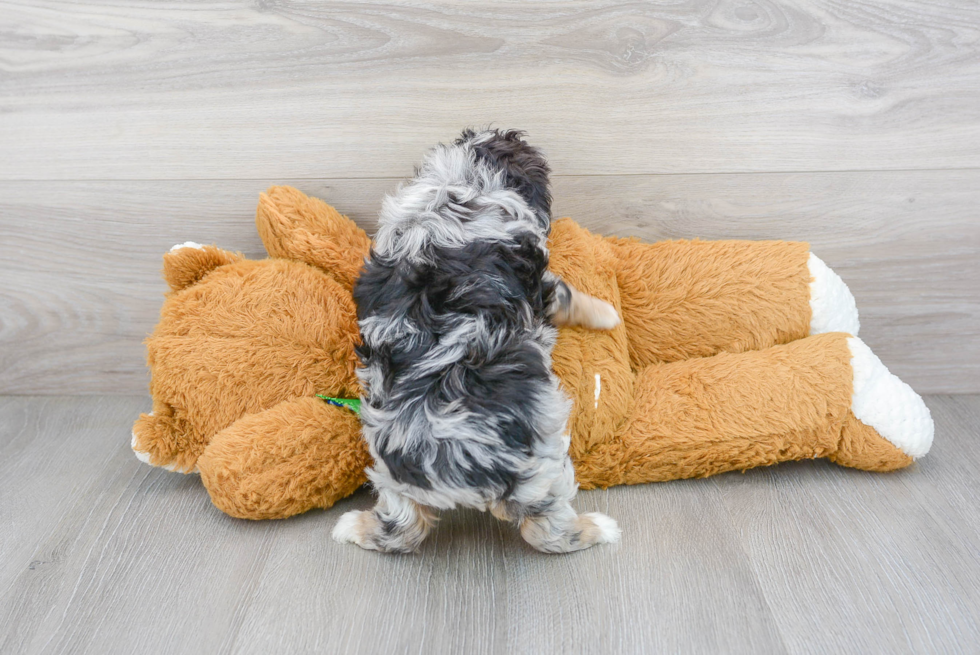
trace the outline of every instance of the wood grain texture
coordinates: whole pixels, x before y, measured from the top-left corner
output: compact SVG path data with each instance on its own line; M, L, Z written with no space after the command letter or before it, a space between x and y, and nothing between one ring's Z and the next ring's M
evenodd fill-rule
M574 503L581 509L609 512L625 529L622 543L567 556L544 556L529 549L512 528L476 512L448 512L420 553L412 556L383 556L332 542L328 533L343 510L370 506L371 498L363 491L332 509L282 521L250 522L229 519L211 506L198 478L145 467L129 451L130 421L149 406L143 397L0 398L0 653L266 653L270 652L581 653L721 652L738 653L970 653L980 641L980 488L975 473L980 461L974 448L980 416L980 396L927 397L938 427L934 450L912 468L893 474L871 474L811 461L711 478L581 493Z
M672 238L778 238L810 241L814 251L843 276L855 294L862 319L862 337L894 372L922 392L980 392L980 171L560 177L555 179L556 213L570 215L595 232L636 236L649 240ZM257 194L272 182L257 181L0 182L0 275L8 282L0 287L0 393L140 393L147 385L142 340L156 322L165 286L159 275L161 256L171 245L191 240L264 256L253 222ZM371 231L382 195L396 186L396 179L376 180L284 180L329 201Z
M748 557L754 562L762 590L771 607L778 608L776 620L790 652L864 652L901 653L971 652L980 641L980 514L977 503L980 487L974 474L980 462L975 447L980 414L980 401L975 397L932 397L927 400L936 422L936 441L931 453L910 468L891 474L879 475L803 462L750 471L741 479L731 475L714 478Z
M980 167L980 7L974 2L738 0L691 0L663 3L615 2L321 2L312 0L140 3L112 0L81 4L62 0L21 0L0 2L0 144L0 179L209 179L404 176L432 143L453 138L462 126L490 122L527 129L549 154L559 174L609 174L962 168Z

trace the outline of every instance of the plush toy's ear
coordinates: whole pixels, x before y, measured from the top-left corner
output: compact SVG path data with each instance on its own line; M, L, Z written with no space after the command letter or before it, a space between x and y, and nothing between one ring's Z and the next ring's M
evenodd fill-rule
M257 229L269 254L274 257L299 260L322 269L347 289L351 289L370 250L371 241L367 234L352 221L321 200L307 196L295 188L278 185L261 194L256 216Z

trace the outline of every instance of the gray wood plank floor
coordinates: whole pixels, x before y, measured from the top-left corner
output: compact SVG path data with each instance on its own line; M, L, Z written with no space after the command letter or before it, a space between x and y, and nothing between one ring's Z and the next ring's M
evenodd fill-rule
M371 504L364 490L331 509L272 523L231 520L212 507L197 478L150 468L137 462L128 448L129 425L137 413L149 407L145 397L0 397L0 653L255 653L286 652L389 653L642 653L665 652L799 653L971 653L980 641L980 452L980 396L927 397L938 427L934 451L908 470L879 476L811 460L712 478L580 493L577 506L614 515L625 529L623 543L567 556L544 556L530 550L511 529L478 512L449 512L421 552L413 556L384 556L333 543L328 534L341 511Z

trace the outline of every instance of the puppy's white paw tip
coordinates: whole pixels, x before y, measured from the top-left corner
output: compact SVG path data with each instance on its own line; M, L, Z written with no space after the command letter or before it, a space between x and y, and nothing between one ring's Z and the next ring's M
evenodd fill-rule
M597 329L610 330L621 324L621 319L613 306L605 301L596 300L592 318L593 327Z
M356 531L356 527L360 516L363 512L361 511L350 511L341 516L334 528L331 535L334 540L339 543L357 543L358 536Z
M189 241L184 243L175 245L168 251L172 253L184 248L191 248L201 250L205 247L201 244L193 241Z
M621 537L621 531L616 520L606 515L599 513L590 513L586 515L596 526L599 530L599 537L596 543L618 543Z

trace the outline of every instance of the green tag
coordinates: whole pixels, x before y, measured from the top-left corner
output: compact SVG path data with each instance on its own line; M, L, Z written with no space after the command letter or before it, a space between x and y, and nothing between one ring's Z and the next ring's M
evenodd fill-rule
M319 394L315 395L330 404L339 407L346 408L359 415L360 411L361 401L358 399L334 398Z

